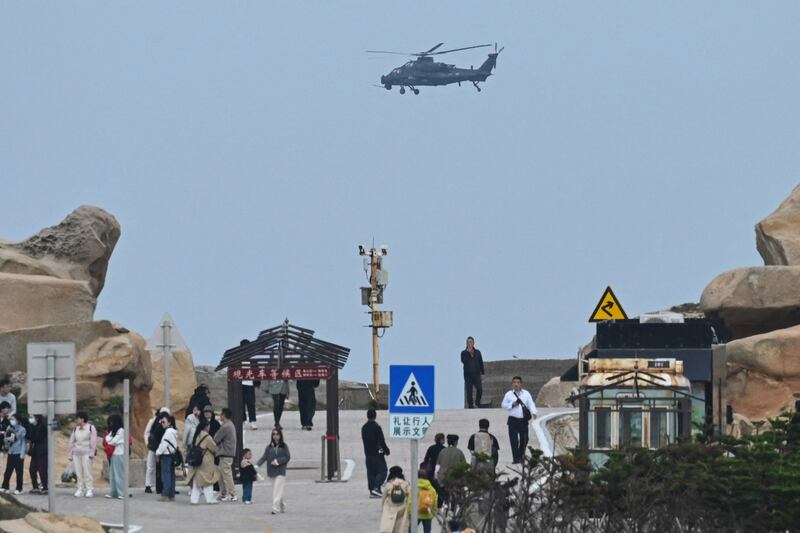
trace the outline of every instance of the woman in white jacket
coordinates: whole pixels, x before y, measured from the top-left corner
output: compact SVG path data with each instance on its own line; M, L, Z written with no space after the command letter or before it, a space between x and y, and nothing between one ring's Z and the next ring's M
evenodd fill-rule
M164 433L156 451L156 459L161 470L162 488L162 492L159 501L174 501L175 491L175 467L173 458L173 454L178 450L178 435L175 425L175 419L172 415L161 417L160 422L164 429Z
M114 451L111 457L109 472L110 484L110 492L104 496L110 498L122 499L125 492L124 488L127 481L124 476L124 455L126 452L126 441L122 418L120 414L113 414L108 419L108 426L109 432L104 439L108 444L114 446Z

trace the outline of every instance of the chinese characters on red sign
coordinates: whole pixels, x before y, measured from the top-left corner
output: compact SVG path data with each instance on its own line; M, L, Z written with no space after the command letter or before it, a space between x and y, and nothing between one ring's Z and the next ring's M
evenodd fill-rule
M277 368L244 368L228 367L228 381L246 381L281 380L328 380L331 376L331 372L330 367L324 366L297 366L299 367Z

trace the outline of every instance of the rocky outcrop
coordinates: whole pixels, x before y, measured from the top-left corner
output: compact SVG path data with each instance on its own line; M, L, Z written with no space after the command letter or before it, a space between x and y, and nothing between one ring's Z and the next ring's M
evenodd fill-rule
M768 266L736 269L718 275L705 289L701 297L700 305L706 315L723 319L732 339L736 339L767 332L800 324L800 267L786 266Z
M793 408L794 400L794 391L800 391L800 325L791 328L778 330L733 341L727 344L728 368L728 384L727 394L734 411L753 419L763 419Z
M559 376L552 378L543 385L535 397L535 403L537 407L573 407L566 399L579 387L579 382L561 381Z
M96 300L86 282L60 279L46 276L0 273L0 332L34 327L51 324L62 324L91 321L95 310Z
M183 416L183 411L187 406L192 395L198 384L195 374L192 353L188 351L176 351L171 353L170 366L170 411ZM164 352L160 350L149 350L152 367L152 378L153 386L150 392L150 400L152 406L163 406L164 364Z
M43 230L26 240L16 243L0 242L0 272L6 273L48 276L65 280L83 281L87 283L92 295L97 298L103 288L111 254L121 234L120 225L114 217L100 208L91 206L81 206L66 217L60 224Z
M757 224L755 228L757 248L764 261L765 265L800 265L800 187L798 185L773 213Z

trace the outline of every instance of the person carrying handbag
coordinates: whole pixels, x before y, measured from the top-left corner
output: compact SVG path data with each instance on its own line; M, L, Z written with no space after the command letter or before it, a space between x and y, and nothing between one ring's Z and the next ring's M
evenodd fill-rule
M524 459L529 438L528 425L531 419L536 417L537 410L531 394L526 390L522 388L522 378L515 375L512 379L512 389L505 394L501 405L508 413L508 427L513 459L513 464L520 464Z

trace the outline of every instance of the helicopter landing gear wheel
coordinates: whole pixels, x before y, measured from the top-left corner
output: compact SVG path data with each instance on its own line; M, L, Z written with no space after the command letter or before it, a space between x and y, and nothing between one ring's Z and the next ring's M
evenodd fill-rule
M390 90L392 89L392 85L387 83L387 84L384 85L384 86L386 90Z
M475 87L477 91L477 92L481 92L481 88L479 86L477 82L473 82L473 84Z
M412 90L415 95L418 95L420 91L418 90L420 89L413 88Z
M406 92L404 87L401 87L399 91L401 95L406 93L404 92Z

